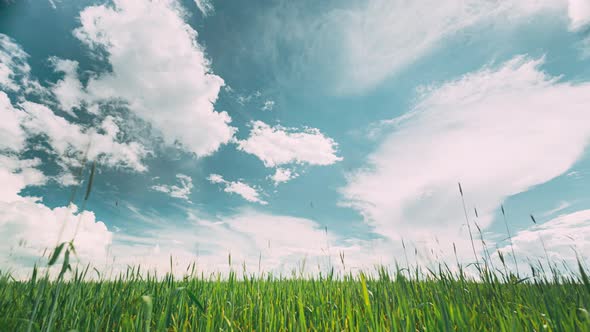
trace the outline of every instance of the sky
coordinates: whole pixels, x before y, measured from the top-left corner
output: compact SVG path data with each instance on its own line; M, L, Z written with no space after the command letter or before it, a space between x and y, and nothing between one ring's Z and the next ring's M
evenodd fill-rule
M130 265L182 275L192 261L205 273L244 269L249 273L324 273L332 269L351 272L385 266L468 264L489 254L497 264L499 251L508 257L507 266L514 269L512 250L520 267L547 259L570 267L590 252L590 148L590 3L586 0L446 0L290 1L280 0L234 1L210 0L6 0L0 1L0 254L0 269L25 277L57 243L74 240L77 262L113 272ZM85 199L92 163L96 166L90 195Z

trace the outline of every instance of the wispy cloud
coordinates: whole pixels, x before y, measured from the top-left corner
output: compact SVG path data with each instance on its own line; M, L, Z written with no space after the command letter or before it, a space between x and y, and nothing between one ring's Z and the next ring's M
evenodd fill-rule
M573 204L570 202L563 201L559 203L559 205L552 209L547 211L542 214L543 217L548 217L553 215L570 207Z
M195 0L195 2L198 8L201 12L203 16L207 17L214 13L215 10L214 7L212 0Z
M485 26L487 32L475 34L481 36L489 36L489 29L498 26L515 29L534 18L549 14L555 18L569 23L566 28L577 29L587 23L590 17L587 0L506 0L502 1L474 0L461 1L453 0L435 2L430 0L417 0L409 2L402 0L370 0L339 5L327 10L308 12L304 7L291 2L280 2L276 9L268 12L264 26L271 26L265 32L270 59L278 58L285 46L290 47L289 66L277 62L277 71L287 71L284 79L304 73L314 80L323 79L328 81L321 86L329 86L332 93L349 94L362 94L374 88L384 81L400 73L427 55L435 51L446 41L469 29L476 29Z
M5 34L0 33L0 86L7 91L23 94L33 94L43 96L47 95L47 89L39 84L39 82L31 77L31 69L28 60L29 56L21 47Z
M192 177L182 174L177 174L176 177L179 183L178 185L154 185L150 188L154 190L165 193L174 198L178 198L183 199L190 202L190 198L189 197L193 188Z

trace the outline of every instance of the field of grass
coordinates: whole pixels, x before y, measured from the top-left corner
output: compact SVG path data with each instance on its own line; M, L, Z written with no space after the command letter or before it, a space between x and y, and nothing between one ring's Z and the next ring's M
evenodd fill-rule
M68 279L60 278L56 281L34 277L27 281L14 281L7 274L0 278L0 331L318 331L590 331L590 285L582 269L579 277L517 279L501 278L483 273L484 280L477 282L444 269L416 277L420 272L416 270L409 277L407 270L390 273L381 267L371 278L363 274L343 276L319 276L315 278L241 277L231 273L228 278L211 277L187 277L180 281L168 276L157 279L148 275L140 276L137 270L131 270L113 280L88 281L85 276L88 271L73 271Z

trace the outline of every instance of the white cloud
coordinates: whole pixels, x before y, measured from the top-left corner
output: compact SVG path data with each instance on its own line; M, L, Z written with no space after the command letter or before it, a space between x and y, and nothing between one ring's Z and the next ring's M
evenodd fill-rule
M136 142L126 143L119 142L119 126L115 123L115 119L109 116L103 119L97 128L87 128L78 124L71 123L64 118L58 116L46 106L24 100L24 95L28 93L33 89L39 94L44 95L45 88L41 87L36 80L30 78L30 68L27 62L28 55L23 51L21 47L4 35L0 34L0 60L7 65L11 70L9 86L14 84L20 102L14 106L5 92L0 91L0 111L3 120L0 124L0 150L9 150L16 152L26 149L26 139L30 136L41 135L46 137L48 142L64 163L69 166L75 166L81 160L81 156L87 151L87 157L91 160L98 160L108 166L118 166L125 167L138 171L147 170L141 161L148 153L145 148ZM56 71L65 73L65 77L53 86L53 91L64 109L72 114L72 108L79 106L83 92L76 72L78 63L74 61L51 58Z
M201 12L204 17L208 16L214 13L214 7L212 1L213 0L195 0L195 2L198 8Z
M318 272L327 273L333 268L335 272L356 273L360 270L371 274L377 264L386 264L391 268L404 257L404 251L401 245L378 239L374 240L365 240L345 238L327 230L317 222L309 219L263 213L246 209L233 215L214 218L197 216L199 211L187 211L189 223L178 226L154 229L138 236L122 236L115 234L113 251L119 265L123 267L130 262L134 265L140 264L149 269L155 268L159 271L169 271L171 255L174 263L173 270L178 277L186 272L188 264L196 263L199 272L209 273L216 272L227 273L230 269L229 258L231 254L232 270L239 274L244 263L247 273L270 272L276 275L290 276L293 272L317 276ZM426 249L418 248L416 252L411 244L406 242L411 265L417 260L427 265L430 259L436 259L437 253L431 253L431 246ZM432 266L437 266L441 262L435 260ZM345 265L340 262L342 257Z
M83 264L104 262L108 248L112 240L112 233L108 231L104 223L96 220L94 214L88 211L78 212L74 205L67 207L49 208L42 204L27 200L8 203L0 201L0 235L4 240L0 245L0 252L8 261L4 266L31 268L32 262L40 260L44 251L51 252L58 242L74 240L77 257ZM73 262L77 261L73 257Z
M87 86L87 92L94 101L116 99L126 101L130 109L161 132L166 142L171 144L177 141L198 156L210 155L234 136L235 128L228 126L232 118L225 112L216 112L213 106L224 83L223 79L211 73L209 61L205 56L203 49L196 41L197 32L183 21L183 11L177 3L171 0L157 1L116 0L113 7L104 5L88 7L79 14L82 26L75 30L75 36L94 50L104 50L112 67L112 72L90 79Z
M239 195L249 202L260 203L258 204L265 205L269 203L261 199L258 191L253 187L247 184L240 181L228 181L224 179L221 175L215 174L211 174L208 178L209 181L214 184L224 184L224 191L228 193L234 193Z
M20 46L15 43L6 35L0 33L0 87L13 91L19 91L25 82L27 82L30 71L30 67L27 62L28 54L25 53Z
M349 267L361 265L368 267L374 261L362 251L362 247L356 244L342 243L340 238L324 230L318 223L309 219L267 214L249 210L244 210L234 215L211 219L198 217L189 211L189 224L183 225L177 229L154 230L138 237L128 237L128 244L112 246L114 255L126 253L116 259L122 265L130 261L149 269L155 268L159 271L170 271L170 255L174 263L173 269L177 276L187 272L186 266L195 262L200 273L220 272L225 273L230 270L229 255L231 255L232 269L238 273L242 272L242 263L249 273L267 272L289 274L296 270L298 274L305 265L304 275L320 272L326 273L333 265L337 271L340 267L338 255L344 252Z
M68 187L78 185L81 183L80 179L76 178L78 177L72 173L67 171L63 171L58 175L53 177L53 181L58 185L64 187Z
M69 241L75 237L74 243L76 250L77 256L83 264L94 263L106 257L106 251L111 242L111 234L103 223L96 220L94 214L88 211L78 212L76 206L51 208L40 203L39 199L21 195L21 190L29 186L45 184L47 177L37 168L42 162L38 159L22 160L13 155L0 154L0 215L0 248L1 265L4 270L11 269L16 273L16 277L23 276L30 271L34 262L39 261L45 251L50 252L59 241Z
M101 133L96 128L86 128L69 122L65 119L54 114L50 109L43 105L24 101L21 105L28 115L23 121L23 125L30 134L46 136L49 143L58 155L69 164L76 165L86 152L88 160L97 160L105 165L113 167L124 167L142 172L148 169L141 161L149 152L137 142L123 143L117 141L119 128L114 119L108 115L99 126Z
M24 200L19 194L23 189L29 186L40 185L44 184L47 180L43 173L36 168L41 162L38 158L21 160L12 155L6 155L0 154L0 183L3 183L0 187L0 202L12 202Z
M426 89L411 113L403 116L379 147L368 159L366 168L349 175L347 186L341 190L345 198L344 204L357 209L376 232L394 240L401 238L416 240L436 237L446 242L456 242L469 249L461 201L456 183L461 181L465 192L468 212L476 206L480 213L478 223L483 229L491 223L495 211L506 197L525 191L533 186L550 180L564 173L581 157L590 137L590 115L587 111L590 101L590 84L562 82L541 72L539 68L543 61L518 57L496 68L486 68L440 86Z
M512 240L516 256L524 260L525 257L535 261L539 260L545 263L546 259L545 252L545 248L552 264L561 265L561 262L565 262L577 272L577 260L576 253L582 256L590 251L590 210L583 210L568 214L559 216L549 221L539 225L534 225L527 229L520 231L513 236ZM511 248L508 246L499 249L504 252L510 252Z
M79 65L77 61L67 60L56 58L50 58L53 64L56 72L65 74L64 75L63 79L59 80L51 89L57 99L61 109L73 115L73 109L80 107L83 100L87 98L81 82L78 77L77 71Z
M225 183L225 181L221 175L217 174L210 174L210 177L209 175L208 180L212 183L216 184Z
M345 82L349 82L361 89L370 88L409 65L435 48L445 39L464 29L483 24L491 20L499 20L506 21L510 24L517 23L523 18L542 13L565 11L568 0L510 0L501 2L484 0L448 1L434 3L429 0L423 0L408 2L400 0L369 0L365 6L339 14L344 35L343 40L345 71Z
M177 174L176 177L178 179L179 185L155 185L151 187L153 190L165 193L169 195L174 198L178 198L183 199L190 202L189 196L193 188L192 177L182 174Z
M323 135L318 129L312 128L308 128L300 132L295 131L295 129L278 126L272 127L261 121L253 121L250 136L245 140L237 141L239 150L255 155L262 161L266 167L273 167L292 163L316 165L330 165L343 159L336 155L337 143L332 139Z
M283 168L276 168L276 169L275 173L271 176L270 177L273 181L275 185L276 186L277 186L281 183L285 183L299 176L297 175L300 175L296 173L289 169Z
M559 203L559 205L554 208L543 213L542 216L545 217L551 216L568 208L573 205L572 204L572 203L565 201L563 201Z
M260 199L258 191L254 188L249 185L244 183L240 181L233 181L226 184L224 191L229 193L233 193L237 194L241 196L248 201L258 203L264 205L269 204L265 201Z
M2 91L0 91L0 150L8 150L19 151L25 147L26 135L21 127L21 123L24 116L23 112L14 108L8 96Z
M265 31L272 58L281 53L285 45L292 46L297 55L291 55L288 76L299 75L303 72L314 80L318 78L318 71L329 78L329 86L337 93L363 93L389 78L394 76L443 45L448 40L469 29L476 29L475 35L488 36L490 31L498 26L515 28L535 17L553 18L568 23L570 29L577 29L590 21L590 9L587 0L448 0L444 1L422 0L409 1L403 0L366 0L337 6L333 9L309 13L288 2L269 12L264 26L271 26ZM280 62L275 64L284 71L286 66Z
M47 89L39 84L38 80L31 79L30 74L31 69L27 61L29 56L26 52L7 35L0 33L0 87L6 92L13 92L19 94L19 98L26 94L44 97L48 95Z
M262 108L263 111L272 111L274 107L275 103L273 100L266 100L263 105Z
M568 12L571 24L571 29L576 30L582 28L590 23L590 2L586 0L569 0Z

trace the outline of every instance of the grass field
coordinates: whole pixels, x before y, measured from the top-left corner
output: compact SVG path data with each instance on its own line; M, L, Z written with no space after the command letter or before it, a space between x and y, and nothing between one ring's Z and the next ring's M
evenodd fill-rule
M114 280L84 281L88 271L73 271L69 280L61 278L56 281L34 277L27 281L15 281L5 274L0 280L0 331L305 331L590 331L590 285L582 269L579 276L553 278L509 279L483 273L484 280L476 282L465 277L460 273L453 274L443 267L438 272L430 271L424 275L417 270L407 277L407 269L390 274L383 268L376 270L372 277L361 274L354 276L319 276L315 278L239 277L232 272L227 279L216 276L187 277L178 281L168 276L157 279L149 275L141 277L137 270L131 270Z

